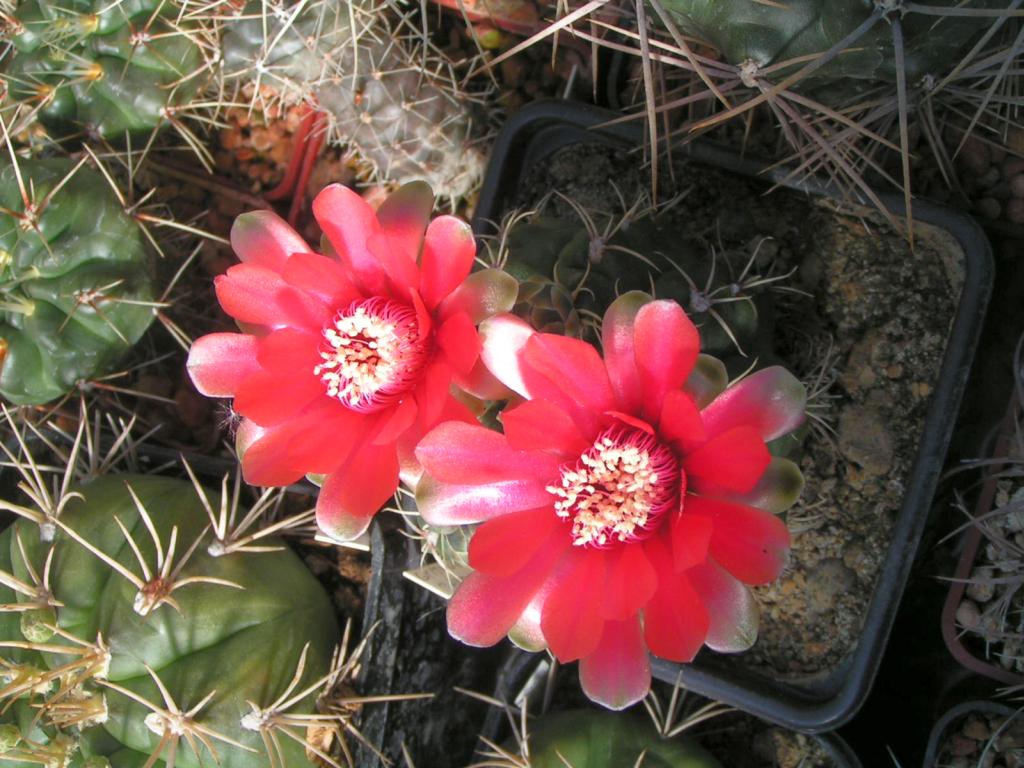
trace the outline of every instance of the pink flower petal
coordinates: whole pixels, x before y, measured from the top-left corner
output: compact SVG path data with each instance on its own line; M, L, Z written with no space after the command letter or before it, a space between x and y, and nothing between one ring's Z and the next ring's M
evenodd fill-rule
M639 291L631 291L617 298L606 310L602 324L602 341L603 355L610 383L614 392L618 410L630 413L640 413L643 393L635 356L634 329L637 314L643 306L653 301L650 295Z
M602 616L607 619L616 620L623 620L635 615L651 598L657 587L657 575L645 554L643 545L639 543L623 544L614 551L606 552L607 576L603 591Z
M313 201L312 208L315 217L326 237L330 242L341 263L349 269L364 295L386 295L386 277L380 265L368 249L367 242L380 228L375 212L359 195L352 190L339 184L332 184L322 190Z
M793 431L804 422L806 401L806 389L791 373L779 366L773 366L754 373L727 389L701 412L709 436L719 435L740 425L755 428L766 442Z
M199 338L191 345L187 362L187 370L197 390L208 397L232 397L242 381L260 369L256 359L256 338L247 334L225 333L214 333Z
M779 457L772 457L771 462L755 486L748 493L730 493L725 496L728 500L764 510L773 514L778 514L787 510L800 498L804 485L804 478L798 466L790 460Z
M684 457L683 466L692 489L703 494L716 494L720 491L748 492L754 487L770 463L771 457L758 431L751 426L740 426L721 433Z
M662 403L666 393L681 387L692 371L700 349L699 333L682 308L674 301L658 300L642 306L637 313L634 325L635 356L644 394L644 413L649 421L655 420L661 415Z
M548 647L560 662L567 663L589 655L595 651L600 640L604 623L601 612L602 590L605 580L604 553L598 550L582 550L574 547L563 560L555 577L555 582L542 608L541 628Z
M462 283L470 273L476 252L476 246L470 226L454 216L440 216L432 221L427 228L423 245L420 273L420 292L427 306L433 309Z
M364 444L351 454L351 458L339 469L328 476L319 494L316 509L317 526L333 539L344 541L355 539L367 529L374 515L395 493L398 487L399 465L394 445L374 446Z
M411 428L416 422L418 414L418 408L414 398L408 397L396 405L382 412L380 430L372 436L371 444L376 445L394 444L402 434Z
M281 328L259 338L256 344L256 356L259 363L265 370L320 382L313 370L322 361L318 351L322 337L305 331L288 328ZM321 390L325 391L321 383Z
M441 482L452 484L482 485L496 481L530 479L543 484L550 483L559 477L560 459L540 451L521 451L511 448L503 435L483 427L456 422L447 422L436 427L422 439L415 453L425 471Z
M457 387L472 396L484 400L508 400L516 395L497 379L486 366L479 356L468 373L462 374L453 370L453 380Z
M436 336L437 342L455 373L466 374L470 372L479 358L481 342L476 329L469 317L463 311L452 315L446 319L438 329Z
M546 400L529 400L517 406L504 410L499 416L509 446L517 450L529 451L538 450L547 452L564 460L576 459L590 447L590 442L585 439L570 416L556 404Z
M518 293L518 283L515 278L499 269L485 269L468 275L438 306L437 313L439 317L444 318L455 312L464 311L476 325L490 317L511 311L516 301Z
M389 293L399 299L408 301L410 297L410 289L416 288L420 282L419 270L413 258L406 252L405 247L387 232L381 231L370 236L367 242L367 248L383 269L389 280Z
M485 320L480 324L479 331L482 342L481 359L497 379L519 395L529 398L530 394L523 377L523 365L521 361L521 353L528 340L536 333L525 321L511 314L500 314Z
M676 572L672 560L662 542L652 541L648 547L651 558L658 575L658 589L644 610L644 627L646 643L651 652L662 658L678 662L691 662L704 643L710 624L708 611L698 593L691 584L686 574Z
M714 528L709 547L710 555L735 577L749 585L764 584L773 581L781 574L786 562L790 545L790 536L785 524L777 517L767 512L755 508L714 499L693 496L688 498L686 507L689 514L708 516L714 522Z
M283 279L290 285L316 296L335 312L346 308L353 302L362 297L337 260L315 253L298 253L291 256L284 265L282 272Z
M250 446L266 434L268 430L261 427L250 420L242 418L238 424L235 434L235 451L240 462L242 462L245 454Z
M229 268L226 274L216 278L214 282L218 299L224 311L238 321L260 325L271 328L289 326L318 332L330 317L330 312L322 301L287 284L279 274L267 268L251 264L241 264Z
M569 397L586 411L598 413L613 409L615 403L603 361L595 348L586 342L561 336L537 333L524 344L522 355L527 367L523 369L526 383L533 397L555 400L554 393L559 393Z
M426 521L433 525L459 525L479 522L513 512L550 505L553 513L553 496L546 491L542 481L532 479L495 482L484 485L464 485L441 483L428 474L424 474L416 487L416 499L419 512Z
M700 354L694 367L683 387L686 392L691 395L699 408L704 408L728 387L729 378L725 365L715 357L705 354Z
M376 213L382 232L389 240L393 249L415 266L419 258L421 247L434 205L434 195L429 185L423 181L414 181L403 185L389 195L380 206ZM416 282L402 283L409 288L419 288L419 273L416 269Z
M230 231L230 239L233 250L242 262L263 266L276 272L280 272L291 255L297 253L307 253L311 251L304 239L289 226L285 220L269 209L243 213L236 217Z
M674 516L670 523L671 546L675 571L682 571L704 562L707 558L714 527L713 520L705 516L687 514L690 496L684 496L682 504L682 512Z
M547 648L547 644L540 625L543 605L549 592L548 586L553 580L549 578L533 597L508 633L509 640L518 647L531 652L538 652Z
M701 414L691 396L681 389L668 391L664 398L658 428L658 433L662 440L672 444L680 452L684 454L695 449L706 440L706 434Z
M650 665L638 618L634 617L621 622L606 622L597 650L581 660L579 671L582 688L590 699L613 710L620 710L638 702L649 692L651 679Z
M449 603L447 616L449 633L458 640L473 646L490 646L500 641L513 626L542 585L566 549L565 543L551 536L522 569L509 577L495 577L476 571L464 580Z
M564 521L558 518L551 505L536 509L519 511L485 521L474 531L469 548L469 563L474 570L496 576L508 576L520 570L526 563L552 535L556 535L561 530L568 546L570 539Z
M756 641L759 629L759 611L757 603L749 588L732 576L711 558L706 562L687 571L686 575L707 610L709 625L705 644L714 651L732 653L748 650Z
M246 378L239 387L235 395L234 408L240 414L262 426L273 426L293 417L304 409L317 398L326 398L324 387L311 373L297 376L292 373L285 373L261 371Z

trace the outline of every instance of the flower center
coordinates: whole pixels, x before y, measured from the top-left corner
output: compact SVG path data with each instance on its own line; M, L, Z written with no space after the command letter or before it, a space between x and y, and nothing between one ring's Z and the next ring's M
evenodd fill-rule
M560 486L549 486L545 489L558 498L554 505L557 516L572 520L573 545L604 547L614 543L641 540L652 534L661 515L676 505L679 491L679 467L673 453L652 435L633 427L615 426L602 433L574 466L562 465Z
M322 330L323 339L319 352L322 362L314 367L314 373L324 385L329 396L337 399L350 409L362 412L376 411L400 399L416 385L429 359L429 341L420 337L417 315L412 307L381 297L376 297L355 302L340 313Z

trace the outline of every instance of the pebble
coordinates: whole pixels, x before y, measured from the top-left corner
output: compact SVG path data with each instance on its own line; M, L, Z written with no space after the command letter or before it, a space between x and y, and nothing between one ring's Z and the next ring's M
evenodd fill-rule
M963 728L963 733L968 737L977 741L983 741L988 739L990 735L990 730L988 726L982 719L973 716L968 718Z
M1002 212L1002 206L998 199L991 197L983 197L975 202L974 206L976 213L984 218L991 220L995 220L999 218Z
M1015 197L1008 201L1006 208L1006 216L1009 221L1016 224L1024 224L1024 199Z
M854 588L857 582L856 574L839 559L826 559L816 565L809 573L807 579L808 588L807 592L808 608L819 613L825 613L834 609L840 596Z
M892 465L894 454L893 440L882 417L872 409L862 406L852 405L843 409L839 419L838 440L839 449L846 458L860 466L866 476L880 476L888 472Z
M981 616L978 607L971 600L963 600L958 607L955 616L957 625L966 629L972 629L978 627L981 621Z
M980 603L988 603L995 595L995 586L991 581L994 575L994 570L986 566L981 566L973 570L965 591L968 597Z

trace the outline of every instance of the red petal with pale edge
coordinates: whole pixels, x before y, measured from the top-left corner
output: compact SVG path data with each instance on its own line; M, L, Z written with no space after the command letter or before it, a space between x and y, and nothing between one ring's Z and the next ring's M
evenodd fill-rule
M498 269L486 269L472 273L443 300L437 310L438 317L444 318L455 312L464 311L476 325L495 315L510 312L515 304L518 294L518 283L515 278Z
M756 485L771 461L771 457L759 432L751 426L741 426L720 434L684 457L683 465L692 489L700 493L709 494L721 490L748 492Z
M350 281L341 265L337 260L315 253L298 253L289 258L282 271L282 277L290 285L317 296L335 312L346 308L353 302L363 297Z
M556 535L559 529L565 527L565 522L557 516L549 505L538 509L526 510L496 517L481 524L473 534L468 551L470 566L475 570L495 576L508 576L521 569L526 563L552 535ZM567 529L562 534L568 545L570 538Z
M662 440L673 444L679 452L685 453L693 450L707 439L700 411L691 396L682 390L677 389L667 392L664 398L657 431Z
M398 487L399 464L394 446L371 446L364 444L352 454L350 460L337 471L328 476L318 496L316 510L316 517L319 528L333 539L344 541L355 539L367 529L374 515L394 494Z
M317 398L326 398L323 385L311 374L295 375L294 372L284 373L261 371L247 378L239 387L235 395L234 408L242 415L260 425L266 427L276 425L298 414Z
M559 457L564 460L575 459L589 448L590 444L583 436L570 416L556 404L546 400L531 400L502 412L499 417L503 426L508 445L517 450L541 450Z
M670 523L671 546L675 570L682 571L704 562L707 558L710 542L714 527L713 521L706 516L687 514L689 496L684 496L681 513L674 516Z
M274 330L267 335L259 338L257 345L257 360L265 370L311 379L319 383L319 378L313 373L314 369L321 361L318 351L322 336L290 328ZM321 391L326 391L321 383Z
M382 232L389 238L393 247L414 265L418 261L425 230L427 229L434 203L434 195L429 185L423 181L414 181L403 185L389 195L379 207L376 213ZM404 284L410 288L418 288L419 282L417 269L417 281Z
M751 491L743 494L728 493L724 496L727 500L762 509L773 514L778 514L787 510L800 498L804 485L804 478L798 466L790 460L779 457L772 457L771 462L760 479Z
M604 364L597 350L587 342L556 335L539 333L532 336L523 347L522 357L528 367L524 369L525 381L533 397L558 401L552 390L570 398L581 407L593 413L601 413L613 409L614 400Z
M580 680L584 691L590 699L613 710L621 710L641 700L649 692L651 679L649 660L638 618L635 617L621 622L606 622L598 647L593 653L583 658L580 663Z
M651 652L660 657L677 662L691 662L706 640L710 622L708 612L700 596L691 584L686 574L677 573L667 550L660 541L652 540L647 547L658 576L658 589L644 611L644 628L647 645Z
M619 410L631 413L640 413L643 393L635 358L634 327L637 314L643 306L653 301L650 295L639 291L631 291L617 298L606 310L602 324L602 349L609 380L614 393Z
M479 522L513 512L550 505L553 513L553 496L545 490L544 482L532 479L495 482L484 485L462 485L441 483L425 473L416 486L416 499L420 514L431 525L459 525Z
M749 588L727 572L710 557L705 563L688 571L686 575L706 607L710 622L705 644L714 651L732 653L748 650L756 641L759 629L759 611L757 603Z
M769 441L788 433L800 426L804 422L806 402L806 389L794 376L782 367L774 366L756 372L725 390L704 409L702 414L709 436L719 435L738 426L748 426L758 431L763 440Z
M300 479L307 473L324 474L335 470L346 458L359 434L357 420L348 417L349 412L337 403L326 402L321 405L314 405L308 412L267 430L246 448L242 462L243 475L247 483L259 486L276 486L287 485Z
M427 228L424 240L420 272L420 292L427 306L433 309L465 280L472 268L476 250L475 243L470 226L454 216L440 216L432 221Z
M242 462L245 454L250 446L266 434L267 430L261 427L250 420L242 418L238 425L235 434L235 451L240 462Z
M256 337L245 334L227 333L214 333L199 338L191 345L187 362L187 370L197 390L207 397L232 397L243 380L259 370L256 355Z
M519 451L511 448L503 435L483 427L457 422L446 422L436 427L422 439L416 451L416 456L427 473L443 483L480 485L503 480L529 479L547 485L559 478L560 459L538 451Z
M623 620L636 614L651 598L657 587L657 576L640 543L623 544L615 550L606 553L607 575L603 593L602 616L607 619L616 620Z
M645 417L650 421L657 419L661 414L662 402L667 392L680 388L690 374L699 353L700 339L696 328L679 305L673 301L659 300L650 302L638 310L634 325L635 358L644 393L643 404Z
M500 641L516 622L547 578L566 548L565 543L551 536L522 569L509 577L497 577L478 572L471 573L462 583L449 603L447 616L449 633L458 640L472 646L490 646Z
M288 326L319 332L330 316L329 310L322 301L287 284L278 273L260 266L249 264L241 264L229 268L226 274L216 277L214 283L217 296L224 311L238 321L274 328Z
M480 324L479 331L482 342L481 359L498 380L523 397L530 398L530 393L523 378L522 349L535 332L525 321L513 315L503 314L485 320Z
M542 609L541 628L548 647L560 662L567 663L589 655L596 649L601 636L604 620L601 615L602 589L605 579L605 553L598 550L573 548L563 560L554 577L555 581Z
M686 507L689 514L705 515L713 521L714 529L709 546L710 555L734 576L747 584L755 585L769 583L779 577L786 563L790 545L790 535L784 523L778 518L762 510L715 499L694 496L688 498Z
M516 395L497 379L484 364L479 355L471 370L465 374L453 373L453 380L457 387L474 397L484 400L508 400Z
M452 399L449 392L452 378L451 370L445 361L435 359L427 368L423 375L422 379L414 394L420 413L420 417L424 430L430 429L440 421L442 413L448 401Z
M295 253L309 253L311 249L301 236L290 227L285 220L269 209L244 213L235 218L230 234L230 239L233 250L242 262L259 265L278 272L282 270L288 258Z
M472 370L479 357L481 346L481 342L474 325L465 313L461 312L452 315L444 321L437 331L436 340L455 373L467 374Z
M350 269L364 295L384 295L386 287L385 274L375 258L367 248L368 239L380 229L374 210L354 191L339 184L332 184L322 190L314 200L312 206L313 214L341 262Z

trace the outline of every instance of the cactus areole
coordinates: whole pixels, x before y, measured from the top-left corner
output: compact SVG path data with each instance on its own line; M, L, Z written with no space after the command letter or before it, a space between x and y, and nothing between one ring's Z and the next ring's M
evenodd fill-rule
M0 616L0 653L3 665L4 728L10 731L4 763L28 767L42 761L61 767L104 756L115 766L140 766L154 753L181 768L218 764L224 768L302 767L312 765L301 744L279 733L280 754L270 761L264 731L277 713L268 711L288 688L301 662L303 673L296 694L327 673L339 634L330 600L313 576L287 547L271 552L237 552L217 558L208 554L205 540L189 553L196 539L208 538L206 514L191 483L146 475L99 478L70 491L82 494L65 507L53 542L43 542L34 523L22 519L0 534L0 569L24 583L49 585L32 596L0 585L0 600L8 606ZM315 708L309 694L289 704L288 715L310 714ZM26 612L11 607L48 601L51 606ZM145 584L142 589L118 570L133 572ZM164 556L173 563L167 574L157 567ZM80 542L86 542L118 566L112 565ZM150 564L149 575L140 567L139 558ZM154 601L160 592L173 598ZM293 730L304 739L303 726Z
M154 0L139 0L129 3L109 3L102 0L73 0L56 4L45 0L26 0L16 5L11 51L0 65L7 86L8 102L35 112L46 127L60 134L85 132L111 140L123 139L126 134L144 136L165 123L169 112L194 94L199 81L190 75L200 68L201 57L197 43L174 17L174 6Z
M501 413L504 435L476 425L447 422L428 433L415 451L424 471L415 493L421 514L432 525L480 523L469 545L469 564L475 571L459 587L448 607L449 632L470 645L492 645L506 635L529 650L547 647L563 663L579 659L583 690L595 701L617 710L639 701L651 686L648 650L671 661L688 662L704 644L718 651L744 651L756 640L759 612L747 585L764 584L779 577L788 555L789 533L777 514L796 501L804 484L799 468L789 460L771 456L766 444L800 427L807 397L803 385L781 367L765 368L728 387L723 364L699 353L699 334L679 304L635 291L620 296L608 309L602 323L603 355L584 341L536 332L514 314L500 315L481 323L482 359L498 379L527 401Z
M4 353L0 367L0 394L15 404L40 404L62 396L82 381L108 373L147 328L154 317L151 269L140 225L128 215L100 172L64 159L20 160L18 166L0 164L0 346Z

